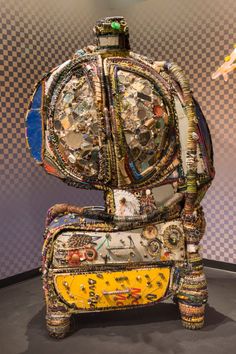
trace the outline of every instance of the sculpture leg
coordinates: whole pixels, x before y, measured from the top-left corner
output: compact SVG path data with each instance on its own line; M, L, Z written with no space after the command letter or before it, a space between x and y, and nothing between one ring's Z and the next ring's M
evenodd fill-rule
M206 305L208 294L207 289L207 285L203 268L202 261L201 257L196 253L194 257L194 262L190 262L190 268L192 265L192 270L187 273L182 279L182 283L178 292L177 296L179 308L183 326L189 329L199 329L203 327L204 323L205 303Z
M205 304L201 305L192 305L186 304L179 302L179 307L183 326L188 329L199 329L203 327L204 323Z
M66 305L62 302L60 300L55 290L54 283L54 269L51 269L52 255L52 250L54 246L54 234L49 231L48 234L45 234L45 238L42 255L42 274L44 295L46 306L46 323L48 332L50 336L57 338L62 338L66 336L69 332L71 328L71 315Z
M190 218L185 219L183 224L186 238L187 266L187 271L182 273L182 275L179 288L176 294L183 326L189 329L199 329L203 327L204 323L205 306L208 297L207 284L204 272L202 258L199 252L199 243L205 231L205 219L202 207L198 207Z
M64 312L60 311L60 310L47 308L46 321L48 332L50 336L57 338L64 338L70 331L71 315L66 312Z

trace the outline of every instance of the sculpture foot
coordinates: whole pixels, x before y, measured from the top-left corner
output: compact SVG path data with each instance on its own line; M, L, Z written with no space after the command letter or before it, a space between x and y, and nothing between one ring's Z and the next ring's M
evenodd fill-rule
M54 313L48 312L46 318L47 329L50 336L59 339L64 338L70 331L70 318L71 316L64 313Z
M182 323L185 328L193 330L200 329L203 327L204 323L205 304L197 305L191 305L179 302L179 308L181 316Z

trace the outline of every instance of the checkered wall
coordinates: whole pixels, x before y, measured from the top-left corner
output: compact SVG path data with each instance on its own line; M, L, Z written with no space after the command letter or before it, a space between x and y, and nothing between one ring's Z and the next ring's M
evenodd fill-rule
M159 60L165 59L177 62L189 76L194 93L200 103L209 123L213 139L215 154L216 178L204 201L204 205L208 224L203 246L203 254L205 258L236 263L236 195L234 185L236 165L234 160L236 123L236 96L235 92L236 77L232 74L227 84L221 79L212 82L211 74L222 62L225 55L231 52L236 31L236 0L118 0L20 0L0 0L0 98L1 115L0 130L0 190L1 196L0 279L35 268L39 266L45 215L49 205L60 202L68 202L80 205L94 205L103 203L101 192L74 190L55 178L47 175L36 166L25 146L24 129L24 118L29 97L32 92L34 84L44 73L70 57L75 50L93 42L92 26L99 17L114 15L122 15L127 18L130 29L131 46L133 50Z

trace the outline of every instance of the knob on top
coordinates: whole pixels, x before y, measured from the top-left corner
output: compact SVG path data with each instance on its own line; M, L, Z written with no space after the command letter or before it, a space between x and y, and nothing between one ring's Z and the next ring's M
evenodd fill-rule
M112 48L126 49L130 49L129 40L129 31L127 23L123 16L114 16L112 17L106 17L97 21L93 29L94 32L97 38L97 43L98 47Z

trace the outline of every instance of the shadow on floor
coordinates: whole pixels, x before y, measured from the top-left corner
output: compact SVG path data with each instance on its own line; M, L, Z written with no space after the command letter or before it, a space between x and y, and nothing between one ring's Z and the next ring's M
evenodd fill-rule
M141 346L147 344L154 349L163 341L169 348L175 348L174 353L184 353L180 344L181 340L188 341L192 341L197 339L206 340L210 337L215 338L220 335L226 338L236 332L236 323L231 319L216 311L214 308L207 305L206 312L206 323L204 328L200 331L191 331L183 329L181 323L177 306L171 303L161 303L156 306L125 311L119 311L83 314L77 316L73 316L73 327L74 331L66 338L62 340L57 340L49 337L46 330L45 321L45 308L42 308L31 320L28 325L26 334L28 342L28 349L23 354L29 354L46 353L51 354L55 353L59 354L76 353L82 354L95 349L97 353L101 352L111 354L123 352L121 351L112 350L108 351L107 346L109 342L112 346L113 340L118 343L120 339L128 348L138 341L140 349L136 350L135 354L142 353ZM125 353L132 352L131 349ZM73 349L78 347L78 351ZM159 338L156 344L156 338Z

